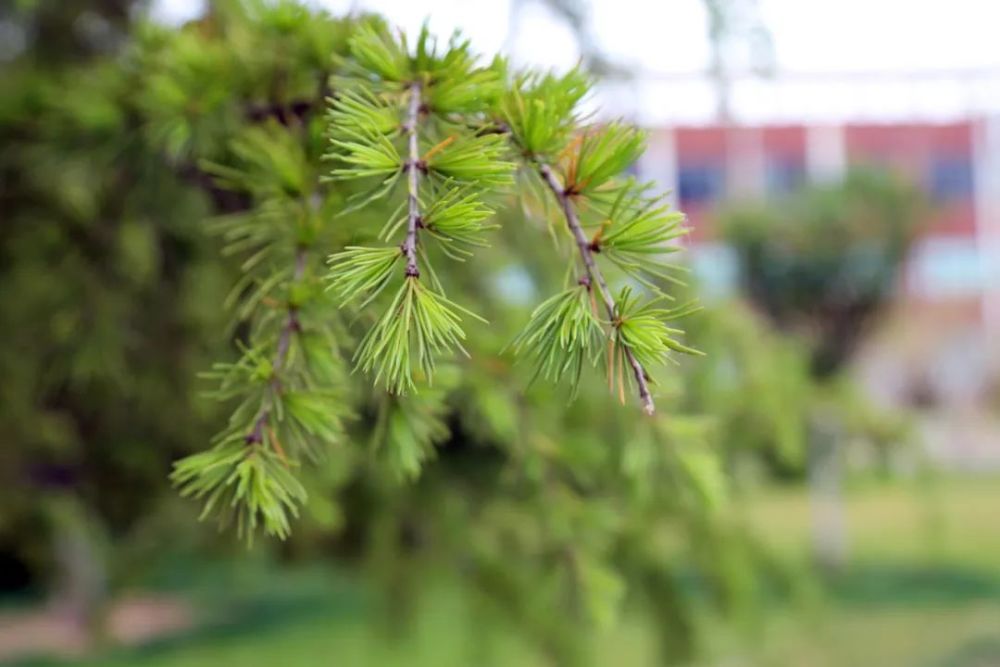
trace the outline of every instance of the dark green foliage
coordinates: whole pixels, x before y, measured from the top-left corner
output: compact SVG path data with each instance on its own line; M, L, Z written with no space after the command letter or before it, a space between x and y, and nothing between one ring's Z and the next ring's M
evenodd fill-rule
M737 207L724 214L722 221L727 239L735 246L741 262L742 276L751 297L780 327L805 333L813 353L813 368L818 376L827 376L839 370L848 358L873 317L890 298L904 260L928 207L917 189L893 173L871 170L849 172L842 184L813 187L785 201L762 207Z

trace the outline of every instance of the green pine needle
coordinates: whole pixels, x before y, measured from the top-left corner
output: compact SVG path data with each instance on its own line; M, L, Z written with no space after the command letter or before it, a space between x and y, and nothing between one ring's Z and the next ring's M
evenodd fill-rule
M171 479L180 489L181 495L204 501L201 519L218 513L223 524L235 519L239 536L251 542L259 526L268 534L284 540L290 533L290 519L298 516L299 507L308 500L305 489L288 468L288 463L277 454L262 446L248 447L240 438L233 438L209 450L186 457L175 464Z
M503 186L511 183L514 164L503 159L509 149L503 135L489 134L484 136L459 137L449 145L432 156L427 162L428 168L446 177L466 182L473 182L485 188Z
M648 197L644 194L651 185L637 186L630 180L624 184L610 209L599 233L598 242L602 256L613 263L630 277L655 290L660 290L650 278L658 278L674 283L680 282L673 274L681 269L670 263L669 258L681 248L673 241L686 235L687 230L683 225L684 215L669 208L660 197Z
M638 297L627 285L620 291L617 301L619 315L616 322L614 341L616 347L624 346L630 349L645 369L651 368L672 360L671 353L675 352L699 356L703 353L681 343L678 338L684 331L668 326L667 321L695 312L698 308L690 303L674 309L659 307L662 297L640 304Z
M573 69L561 77L550 74L522 74L517 77L502 101L501 106L502 116L515 142L527 155L545 158L555 157L563 148L571 135L577 129L579 119L576 113L576 107L591 87L590 79L579 69Z
M332 170L331 175L336 178L345 180L378 176L385 178L398 173L402 168L403 160L394 144L376 128L369 126L363 126L356 128L341 128L340 133L343 139L335 137L330 139L330 144L337 150L326 155L327 159L336 160L346 165Z
M341 305L345 305L366 294L362 307L371 301L386 287L393 273L393 268L402 257L399 247L375 248L356 246L347 246L344 251L330 256L328 262L330 269L327 279L329 283L327 289L333 291Z
M355 353L355 362L365 373L374 373L375 384L382 382L392 393L403 394L416 389L415 374L418 370L430 383L435 369L435 355L457 351L467 354L461 342L466 337L461 325L460 313L483 320L426 287L417 278L408 277L382 316L368 332Z
M597 129L587 129L580 137L578 141L571 145L568 154L564 156L564 171L566 175L566 189L577 195L594 193L633 164L644 150L645 140L645 133L635 127L615 122Z
M336 134L346 129L373 131L387 136L401 127L400 110L380 99L369 89L357 85L353 89L344 90L335 98L328 99L330 106L327 112L327 121L332 133Z
M536 377L540 375L552 381L560 381L567 372L571 373L571 382L575 393L585 361L590 360L592 364L600 349L600 340L603 336L600 324L594 313L595 308L589 288L581 285L566 290L546 300L535 309L525 329L513 342L514 353L528 355L537 364Z
M487 243L482 238L482 233L489 230L496 229L497 225L485 225L484 221L493 215L494 211L483 204L477 189L469 186L458 188L445 185L442 194L436 198L424 209L423 224L427 232L441 242L442 250L450 257L460 261L471 255L470 251L457 246L467 246L486 247Z
M410 59L405 48L405 44L394 39L384 24L360 24L349 42L352 56L361 69L375 73L384 80L396 82L403 81L411 74Z

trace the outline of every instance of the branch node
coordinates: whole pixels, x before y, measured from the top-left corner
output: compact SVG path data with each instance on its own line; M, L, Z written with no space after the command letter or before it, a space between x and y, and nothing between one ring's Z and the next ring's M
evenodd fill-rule
M427 161L422 159L411 159L404 161L403 166L405 171L410 171L415 168L421 173L425 175L428 173L429 169Z

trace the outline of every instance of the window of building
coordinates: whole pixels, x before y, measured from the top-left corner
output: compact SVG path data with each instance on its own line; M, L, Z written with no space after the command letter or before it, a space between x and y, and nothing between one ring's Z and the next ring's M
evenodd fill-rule
M766 163L765 172L765 185L767 194L771 196L785 195L795 191L805 184L806 177L805 166L802 160L788 157L769 157Z
M680 164L678 171L678 193L681 205L709 203L720 200L724 196L725 184L724 168L721 164L699 163L697 164Z
M953 155L935 157L931 162L928 187L933 198L940 202L947 202L972 198L974 189L974 178L972 162L969 156Z
M968 296L980 294L988 282L987 265L974 239L941 237L930 237L923 240L914 247L908 267L909 281L915 294L923 298L943 298Z

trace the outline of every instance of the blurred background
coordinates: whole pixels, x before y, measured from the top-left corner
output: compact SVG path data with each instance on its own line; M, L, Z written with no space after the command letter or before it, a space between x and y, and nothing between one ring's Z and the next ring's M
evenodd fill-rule
M304 14L277 11L290 3L181 0L6 0L0 14L0 664L48 665L497 665L592 664L1000 666L1000 83L999 6L980 0L489 0L312 1ZM662 435L680 453L657 469L655 455L627 447L623 466L657 471L633 482L640 498L662 485L671 499L650 507L649 533L662 517L678 524L638 550L616 542L615 559L667 566L665 579L638 565L627 579L649 598L598 631L556 623L530 578L496 575L484 612L478 582L440 556L479 539L483 557L503 562L508 546L481 536L479 519L413 516L390 547L377 541L386 516L416 502L476 496L451 480L492 474L500 446L469 455L467 443L519 440L589 447L594 434L567 426L574 414L608 413L600 379L571 410L549 389L508 396L489 372L443 401L437 466L412 491L358 492L360 473L335 469L290 541L246 546L197 519L198 507L178 497L167 480L172 460L203 447L225 418L196 375L233 350L221 307L238 265L205 230L205 220L249 207L245 195L218 187L198 165L218 158L237 124L311 112L271 84L289 79L281 58L324 59L343 39L321 11L338 17L375 12L413 34L425 20L439 36L460 30L482 54L503 52L516 64L565 71L580 61L598 80L588 105L599 119L623 117L648 129L650 144L635 173L656 183L688 218L686 289L706 306L685 325L705 359L685 361L663 393L673 415ZM495 268L505 308L491 317L508 341L523 323L540 283L503 258L517 246L500 242ZM506 416L522 401L552 418L545 439L514 435L502 418L483 418L467 401ZM642 440L613 416L599 417L625 443ZM506 567L534 568L530 548ZM280 75L252 82L250 65ZM562 640L584 645L571 659ZM440 524L452 531L435 547ZM234 100L248 111L233 121Z

